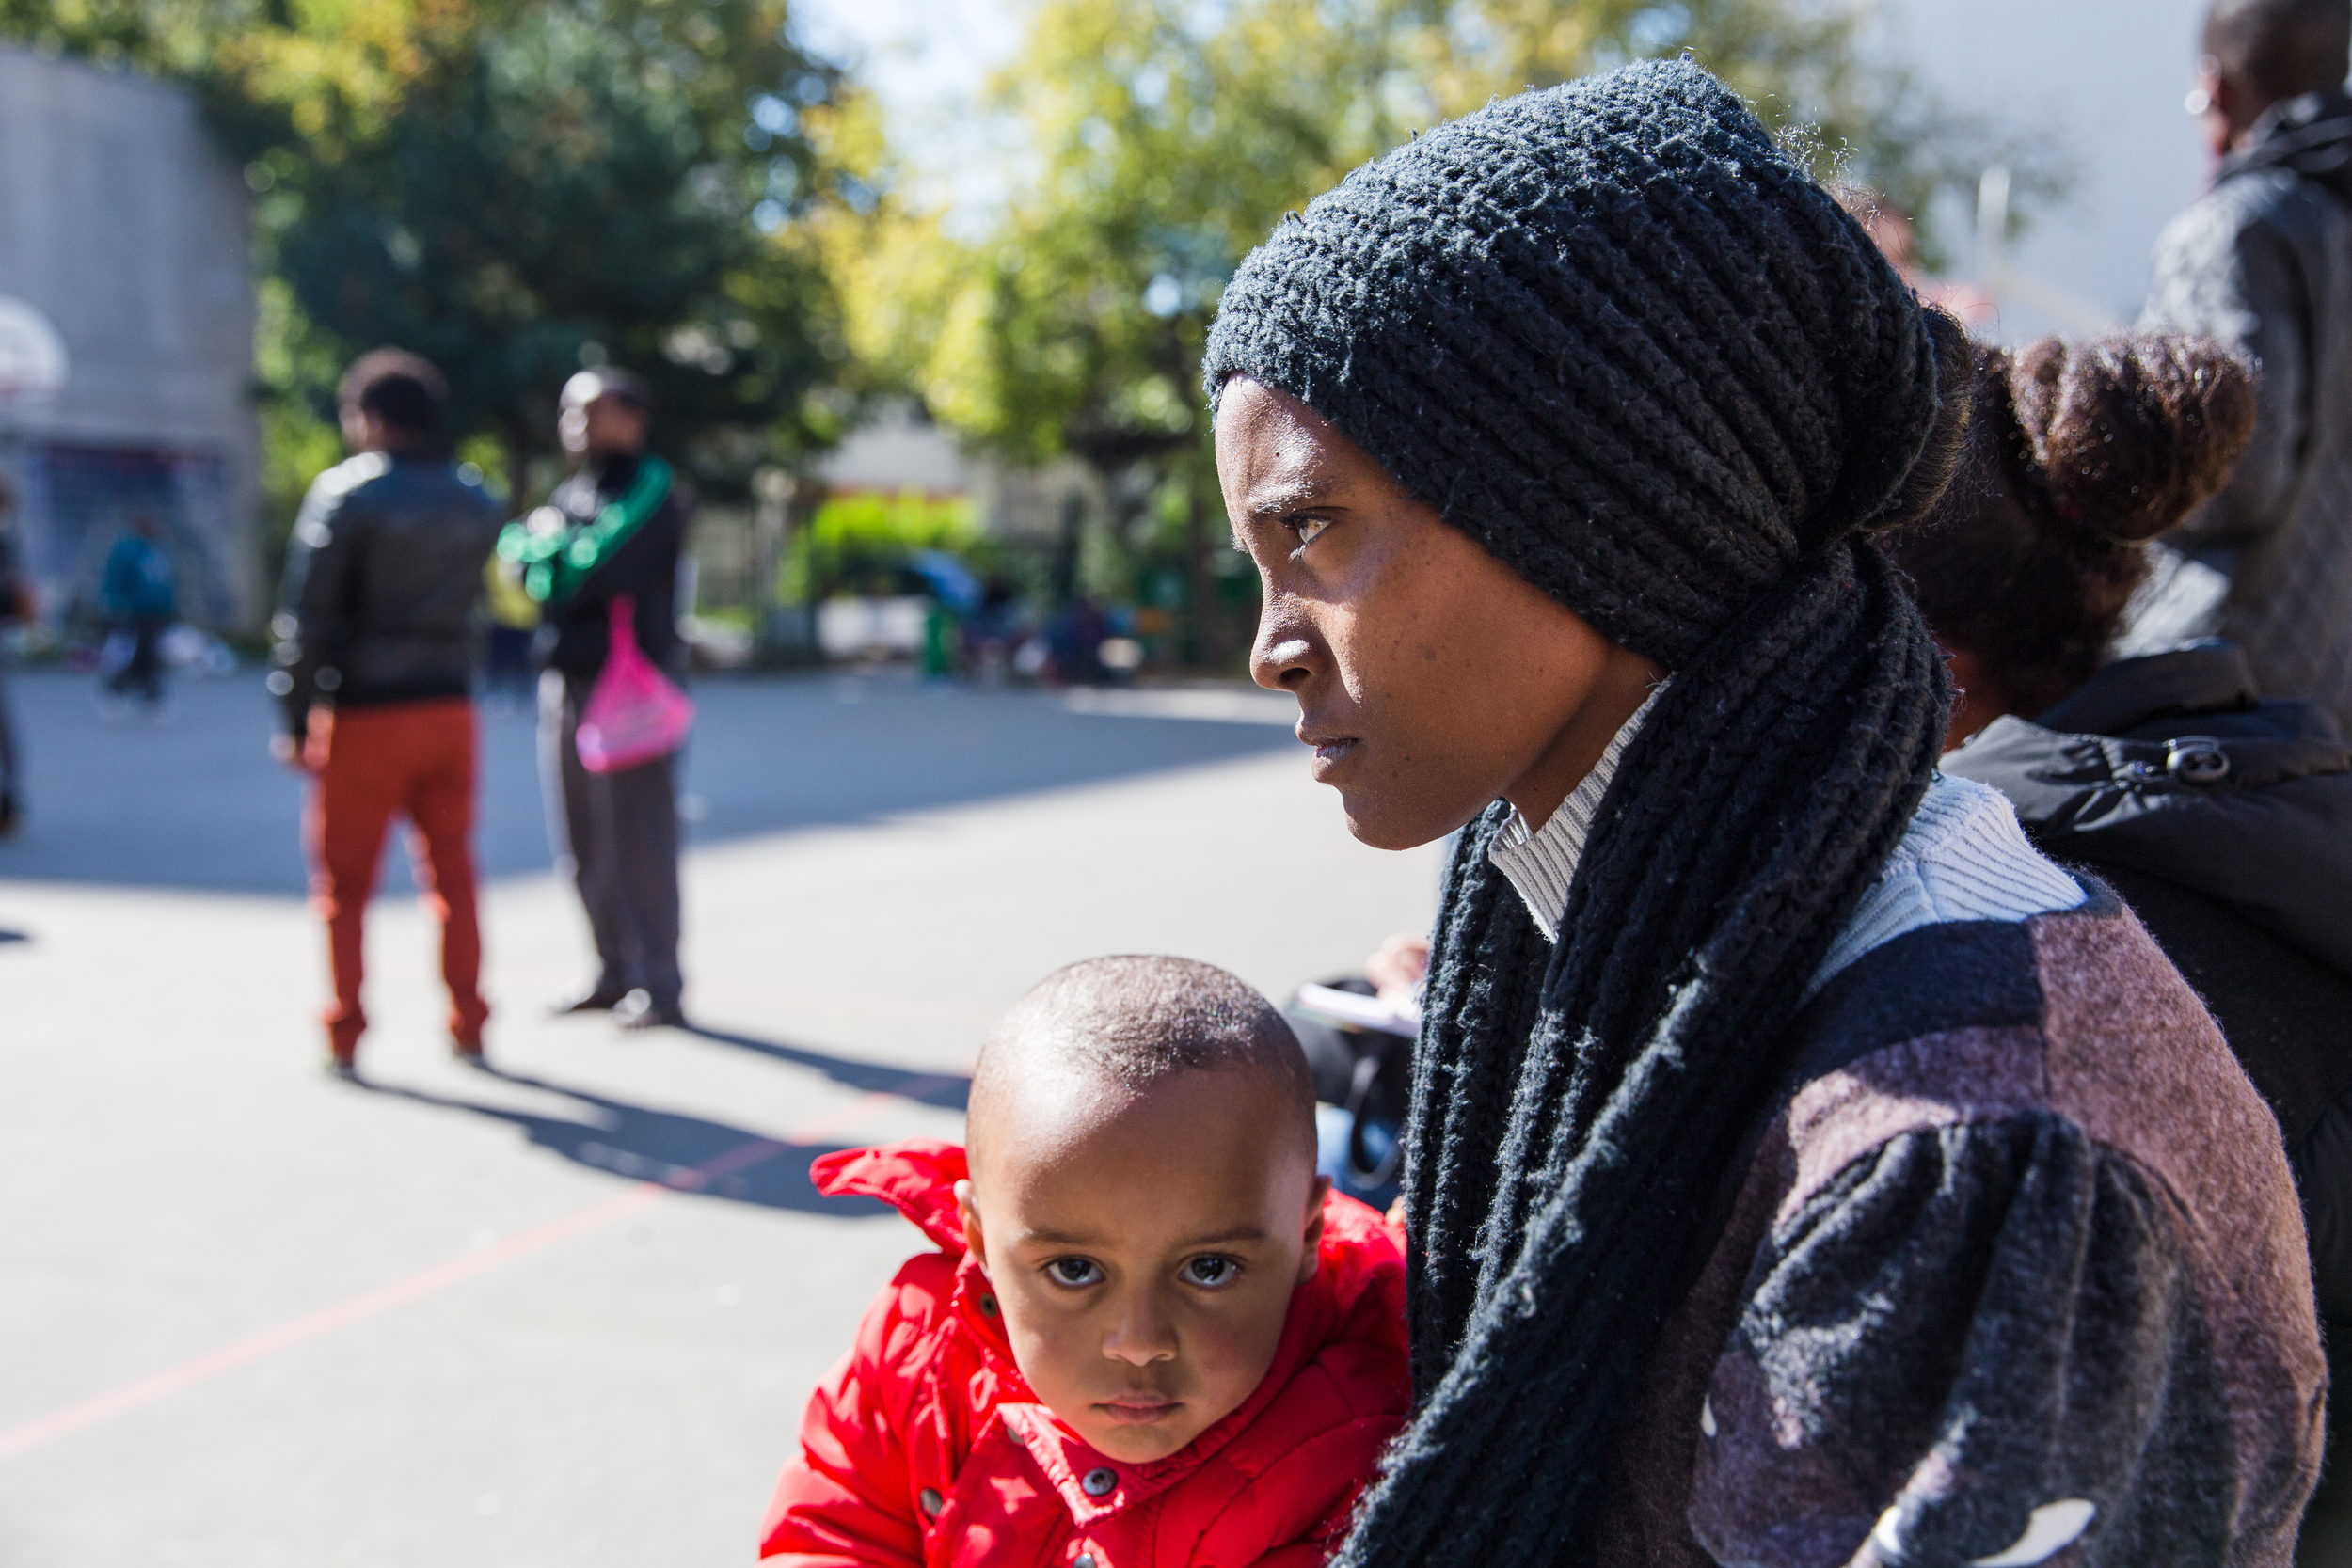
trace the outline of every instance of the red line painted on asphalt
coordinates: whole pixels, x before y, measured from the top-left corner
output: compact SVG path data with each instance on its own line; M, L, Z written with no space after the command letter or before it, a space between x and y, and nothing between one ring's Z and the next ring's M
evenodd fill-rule
M693 1192L860 1121L882 1103L955 1081L945 1074L910 1080L896 1091L869 1093L837 1113L787 1132L783 1140L759 1139L739 1146L694 1167L675 1171L666 1180L642 1182L627 1192L518 1233L495 1245L433 1265L416 1274L209 1352L153 1375L0 1432L0 1463L14 1459L71 1434L453 1287L501 1265L638 1212L675 1192Z

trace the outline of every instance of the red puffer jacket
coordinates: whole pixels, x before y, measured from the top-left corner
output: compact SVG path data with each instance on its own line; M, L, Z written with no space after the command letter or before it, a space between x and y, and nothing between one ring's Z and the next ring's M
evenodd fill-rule
M1337 1194L1328 1198L1317 1273L1295 1291L1274 1362L1250 1399L1176 1454L1143 1465L1112 1461L1087 1445L1038 1402L1015 1366L985 1275L966 1253L952 1187L967 1171L961 1147L917 1140L818 1159L813 1174L826 1195L867 1194L894 1203L942 1249L909 1260L867 1312L853 1348L809 1400L802 1429L803 1452L785 1466L765 1525L762 1558L804 1568L1316 1568L1345 1527L1348 1512L1409 1406L1401 1242L1375 1211Z

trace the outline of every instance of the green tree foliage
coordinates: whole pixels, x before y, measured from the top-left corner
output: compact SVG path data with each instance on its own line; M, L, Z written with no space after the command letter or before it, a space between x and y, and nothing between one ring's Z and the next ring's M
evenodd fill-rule
M1795 134L1822 174L1874 184L1914 213L1997 157L2027 172L2022 188L2051 188L2049 160L1938 106L1899 72L1865 59L1849 12L1801 0L1242 0L1210 10L1178 0L1044 0L1031 15L1023 53L1002 74L993 109L1016 130L1025 170L991 233L971 241L901 198L886 152L862 148L868 180L886 193L871 213L829 212L820 227L855 347L968 440L1023 464L1073 455L1100 476L1114 531L1139 567L1182 563L1191 611L1193 653L1216 664L1239 652L1238 618L1219 610L1228 562L1196 367L1220 289L1239 261L1281 216L1412 131L1527 85L1544 86L1629 59L1692 51L1756 102L1768 121Z
M345 345L401 342L446 367L458 428L493 431L516 458L548 447L555 392L571 371L609 358L651 376L662 423L692 440L685 455L705 486L740 487L760 464L791 460L816 438L806 397L829 367L809 307L821 296L818 276L757 227L779 230L812 171L798 116L832 93L831 78L779 38L774 7L644 7L635 20L588 6L537 6L455 41L421 76L386 129L331 163L280 144L254 162L278 271L309 321Z
M1186 589L1190 657L1221 664L1237 645L1218 578L1230 572L1196 377L1207 324L1231 269L1279 214L1428 118L1426 95L1404 90L1411 35L1402 8L1385 7L1341 29L1313 0L1248 0L1211 32L1181 0L1047 0L1032 16L1026 48L998 87L997 108L1018 121L1036 176L1017 192L996 230L978 244L951 240L937 214L909 211L889 197L865 218L835 212L828 236L854 343L865 357L918 392L944 424L1019 464L1073 455L1099 476L1124 559L1135 568L1179 567Z
M139 65L196 85L257 194L259 252L274 281L264 299L262 371L282 406L264 412L275 443L313 455L303 421L328 415L334 372L352 353L387 341L427 355L449 374L457 434L484 434L516 477L552 445L553 396L583 363L623 362L653 380L666 432L706 490L735 491L763 464L792 464L830 436L832 420L818 392L839 357L820 271L790 219L823 180L801 121L838 93L838 75L789 40L782 0L0 0L0 30L48 46Z

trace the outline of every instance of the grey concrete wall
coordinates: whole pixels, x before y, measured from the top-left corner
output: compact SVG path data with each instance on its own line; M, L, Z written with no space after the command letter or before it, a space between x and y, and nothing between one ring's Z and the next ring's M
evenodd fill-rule
M0 457L22 480L27 548L50 595L69 592L110 522L87 502L71 518L74 538L54 538L68 504L61 487L114 465L168 506L188 618L249 630L265 619L259 535L258 429L251 395L255 305L248 241L248 197L239 170L213 141L188 93L136 75L0 47L0 293L26 300L55 324L71 356L71 383L54 401L0 411ZM50 449L66 449L58 463L43 463Z

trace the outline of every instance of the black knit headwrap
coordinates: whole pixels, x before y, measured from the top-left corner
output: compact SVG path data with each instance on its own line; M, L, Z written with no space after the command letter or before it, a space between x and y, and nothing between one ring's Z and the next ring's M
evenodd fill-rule
M1203 368L1212 397L1235 374L1290 392L1378 460L1407 491L1608 636L1674 673L1611 783L1551 948L1487 855L1501 803L1465 832L1446 886L1416 1064L1406 1181L1416 1410L1337 1561L1347 1564L1542 1564L1590 1560L1594 1487L1629 1386L1719 1229L1720 1198L1744 1135L1772 1100L1801 992L1904 830L1931 778L1945 725L1946 684L1933 642L1867 531L1908 519L1940 490L1964 414L1965 350L1949 320L1926 311L1846 213L1781 152L1739 99L1692 64L1653 63L1493 104L1356 171L1248 259L1225 293Z

